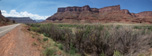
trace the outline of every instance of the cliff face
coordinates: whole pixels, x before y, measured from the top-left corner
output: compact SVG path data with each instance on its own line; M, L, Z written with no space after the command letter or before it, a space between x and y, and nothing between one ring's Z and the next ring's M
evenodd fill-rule
M2 15L1 10L0 11L0 26L5 25L12 23L14 22L10 20L9 20Z
M58 11L56 12L69 12L67 11L72 12L78 12L87 11L94 12L98 12L100 11L96 8L90 8L87 4L86 6L80 7L75 6L73 7L62 8L58 8Z
M99 13L110 12L120 11L120 5L115 5L117 6L112 6L101 8L99 11L101 12Z
M8 19L13 20L17 23L37 23L29 17L7 17Z
M130 13L129 10L125 9L120 9L120 5L110 6L98 9L96 8L90 8L90 6L86 5L87 6L80 7L74 6L74 7L58 8L57 14L56 12L53 16L52 16L46 19L48 20L45 21L58 22L66 22L64 23L72 22L70 23L77 22L85 22L98 23L96 22L102 23L100 22L105 23L121 22L136 23L150 23L152 22L152 12L150 11L143 12L135 14L136 13ZM151 22L147 22L147 20L150 20ZM150 17L151 19L149 19ZM142 21L143 20L145 21Z
M148 23L152 23L152 11L146 11L142 12L135 14L136 18L134 21L142 23L144 22Z
M139 17L137 18L149 18L150 17L151 19L152 15L152 11L146 11L144 12L138 13L135 15Z

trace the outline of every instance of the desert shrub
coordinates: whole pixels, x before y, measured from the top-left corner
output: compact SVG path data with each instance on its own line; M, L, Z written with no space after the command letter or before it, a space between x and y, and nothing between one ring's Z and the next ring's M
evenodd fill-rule
M140 54L137 56L146 56L144 54Z
M40 28L39 32L44 34L48 34L50 31L50 30L55 28L55 26L51 24L43 24L38 28Z
M143 35L142 30L135 31L131 28L121 27L123 28L121 28L117 30L113 29L113 31L111 33L111 37L109 37L113 40L109 41L114 44L110 45L117 48L113 48L119 51L121 52L119 53L123 53L122 54L130 56L131 55L136 55L134 54L139 52L137 51L145 50L146 48L150 48L149 47L148 43L151 36L151 35L147 33L148 34L144 34Z
M33 31L38 32L39 30L39 28L37 27L30 27L30 30Z
M49 37L49 34L47 33L43 33L44 36Z
M116 50L116 52L115 50L113 56L123 56L120 52Z
M59 24L56 26L63 27L79 27L81 25L71 24Z
M116 29L118 29L122 27L123 26L120 25L116 26Z
M45 49L43 54L45 55L43 56L55 56L55 53L58 51L56 49L52 48L47 48Z
M48 41L48 38L43 38L43 41Z
M75 47L74 48L74 43L73 45L71 42L70 47L69 53L72 55L76 54L77 51Z
M103 53L101 53L100 56L105 56L105 54Z
M98 53L99 55L102 51L102 47L103 49L108 45L103 44L105 43L101 43L99 42L103 40L100 38L101 34L100 30L101 32L100 28L81 28L83 29L79 29L76 33L75 35L76 37L75 41L76 43L76 49L77 47L80 52L80 53L87 52L85 53L90 53L95 52L97 54Z
M40 26L40 33L42 33L46 35L46 36L51 38L55 41L62 41L60 42L65 41L66 37L65 39L66 34L71 34L72 31L66 28L60 28L52 24L47 24ZM69 37L70 37L70 36L69 35Z
M152 30L152 26L148 26L148 29L151 30Z
M26 24L33 27L40 27L41 24L35 23L31 24Z
M113 28L109 30L110 29L105 29L100 31L99 29L80 29L80 30L76 32L76 38L75 40L76 44L76 48L78 48L78 49L81 53L86 52L84 53L89 53L96 52L94 53L98 55L97 56L102 53L105 53L106 56L111 56L113 55L115 50L117 50L124 55L130 55L136 53L138 52L136 51L146 50L144 49L149 48L148 41L149 43L149 38L151 37L150 34L146 33L148 34L143 34L141 30L135 31L132 29L124 27L120 27L122 28Z
M141 53L140 52L147 49L152 45L150 41L151 35L150 31L147 31L151 28L150 27L146 28L147 27L138 26L132 27L134 28L127 26L128 27L120 26L115 26L117 27L111 26L105 26L107 27L100 25L95 26L91 25L82 25L75 28L77 29L76 32L73 34L71 30L72 29L64 28L65 27L75 27L73 26L68 26L66 25L58 27L58 26L51 24L41 24L38 30L39 33L45 34L45 36L46 36L53 39L53 40L58 42L62 44L59 48L62 49L71 54L74 54L78 52L82 54L83 55L87 53L88 54L90 54L94 56L101 56L101 54L105 56L110 56L117 55L115 56L120 55L129 56L134 55L132 56L137 56L137 53ZM116 50L118 51L115 51Z
M142 26L134 26L134 29L142 29Z
M61 43L57 45L60 50L63 50L63 45Z
M76 51L74 49L70 49L69 52L70 55L72 55L76 54Z

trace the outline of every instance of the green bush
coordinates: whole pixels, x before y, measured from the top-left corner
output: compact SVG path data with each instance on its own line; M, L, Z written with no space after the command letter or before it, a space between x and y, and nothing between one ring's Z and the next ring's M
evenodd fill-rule
M44 51L44 56L55 56L55 53L58 51L56 49L52 48L46 48Z
M63 46L60 42L60 44L58 44L58 48L61 50L63 50Z
M134 26L134 29L142 29L142 26Z
M72 50L69 50L70 55L72 55L76 54L75 50L71 49Z
M30 30L33 31L38 32L39 30L39 28L37 27L30 27Z
M152 31L152 26L148 26L148 29Z
M48 41L48 38L43 38L43 41Z
M103 53L101 53L100 56L105 56L105 54Z
M113 56L123 56L120 52L116 50L116 52L115 50Z

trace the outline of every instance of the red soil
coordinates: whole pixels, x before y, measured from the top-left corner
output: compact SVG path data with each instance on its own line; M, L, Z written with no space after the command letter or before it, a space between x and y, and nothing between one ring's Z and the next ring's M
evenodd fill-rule
M33 39L31 35L30 35L25 27L26 26L21 25L17 27L10 32L6 34L6 35L0 38L0 56L40 56L41 52L40 47L38 46L34 46L32 45L36 40Z

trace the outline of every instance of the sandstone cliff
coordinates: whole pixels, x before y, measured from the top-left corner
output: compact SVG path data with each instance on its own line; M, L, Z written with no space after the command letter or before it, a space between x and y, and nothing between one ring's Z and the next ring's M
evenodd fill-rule
M72 12L78 12L87 11L94 12L98 12L100 11L96 8L90 8L90 6L86 5L87 6L79 7L76 6L72 7L62 8L58 8L58 11L56 12L69 12L67 11Z
M143 12L135 14L136 13L130 13L129 10L125 9L121 9L120 6L121 5L110 6L98 9L99 8L89 8L91 7L87 5L82 7L74 6L74 7L58 8L57 14L56 12L53 16L52 16L48 18L47 19L46 21L52 22L56 22L71 23L75 23L73 22L82 23L80 22L85 23L85 22L90 23L111 23L116 22L120 23L118 22L125 23L123 22L127 23L125 22L130 23L152 23L152 12L150 11Z
M14 22L6 18L2 15L1 10L0 11L0 26L10 24Z

